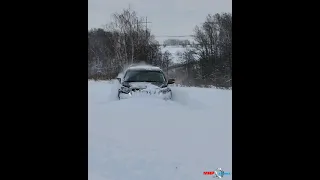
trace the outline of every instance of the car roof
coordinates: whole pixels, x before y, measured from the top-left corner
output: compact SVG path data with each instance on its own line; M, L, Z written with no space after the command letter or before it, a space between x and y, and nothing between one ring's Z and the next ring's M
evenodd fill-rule
M133 66L129 67L126 71L131 70L145 70L149 71L147 70L154 71L162 71L161 68L154 66L143 65L139 65L137 66Z

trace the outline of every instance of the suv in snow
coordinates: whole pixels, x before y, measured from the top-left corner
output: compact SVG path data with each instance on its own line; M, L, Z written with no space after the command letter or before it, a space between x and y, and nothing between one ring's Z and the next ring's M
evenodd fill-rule
M167 79L163 71L159 67L149 66L131 66L124 72L124 76L121 78L117 78L121 85L118 91L118 99L126 99L135 96L144 95L142 96L149 95L159 97L166 100L172 99L172 92L168 85L169 84L173 84L175 80L173 79Z

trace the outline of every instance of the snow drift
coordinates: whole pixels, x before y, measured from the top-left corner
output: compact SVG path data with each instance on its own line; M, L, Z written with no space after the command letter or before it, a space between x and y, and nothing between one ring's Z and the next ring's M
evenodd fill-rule
M231 130L231 102L232 98L231 91L206 88L173 87L174 101L167 101L151 98L134 98L120 101L116 99L117 81L107 82L100 82L88 81L88 113L88 145L88 162L89 180L198 180L211 178L203 175L203 171L212 171L219 167L232 173L232 160L231 151L232 147ZM232 175L223 177L227 180L232 179Z

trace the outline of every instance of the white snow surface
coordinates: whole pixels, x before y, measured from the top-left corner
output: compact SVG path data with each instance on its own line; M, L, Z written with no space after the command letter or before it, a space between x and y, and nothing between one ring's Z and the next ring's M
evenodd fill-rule
M199 180L212 179L212 177L203 175L203 171L213 171L217 168L221 168L227 172L231 172L231 176L227 175L222 178L228 180L232 179L232 90L220 90L212 88L178 87L172 87L174 101L166 101L150 97L141 97L117 101L116 95L119 84L115 81L88 81L88 180L95 180Z

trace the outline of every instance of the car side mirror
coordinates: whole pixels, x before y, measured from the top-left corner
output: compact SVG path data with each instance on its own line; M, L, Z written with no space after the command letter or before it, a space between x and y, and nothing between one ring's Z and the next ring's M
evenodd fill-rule
M169 79L168 82L168 84L174 84L175 83L175 79Z
M117 78L117 79L119 82L120 84L121 82L121 78Z

